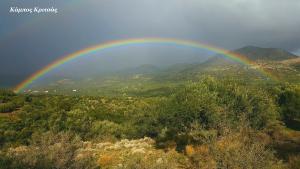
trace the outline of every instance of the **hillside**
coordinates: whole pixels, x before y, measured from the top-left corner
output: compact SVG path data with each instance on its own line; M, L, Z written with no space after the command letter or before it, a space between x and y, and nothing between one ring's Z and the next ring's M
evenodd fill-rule
M200 76L205 75L209 75L219 77L234 77L251 81L256 80L265 80L267 79L257 72L257 68L259 67L268 71L279 77L279 79L286 81L296 81L299 77L299 57L282 49L270 48L265 48L250 46L245 46L247 47L240 48L233 51L234 53L238 53L257 63L258 66L245 65L230 59L222 55L218 54L212 57L203 63L185 65L187 64L176 65L176 69L169 69L164 72L163 76L160 77L160 79L177 80L184 80L182 79L192 80Z
M251 80L256 79L266 79L258 73L257 68L259 67L271 73L275 76L282 81L295 82L299 82L300 72L300 58L297 56L282 49L270 48L263 48L251 46L248 46L232 51L243 55L249 59L257 63L258 66L252 66L241 64L218 54L209 59L205 62L188 67L186 65L184 70L177 72L177 76L178 75L185 78L189 77L188 75L194 76L189 78L192 78L196 75L210 75L220 77L237 77L240 79L247 79Z
M12 168L24 169L29 168L69 168L73 169L86 168L98 168L151 169L162 168L166 169L217 168L246 168L244 167L263 169L269 168L286 169L295 169L287 166L298 166L299 162L300 134L297 130L299 125L298 102L300 97L299 86L289 85L277 85L269 86L262 83L251 85L247 83L240 83L239 78L235 81L218 79L213 77L207 77L198 80L198 82L185 82L179 88L165 83L159 83L135 81L120 84L121 88L110 93L118 93L123 94L115 97L101 95L95 96L88 96L89 93L85 93L81 96L53 95L49 93L31 94L16 94L7 90L0 91L0 168L5 164ZM294 121L290 129L284 126L286 119ZM103 92L111 89L97 87ZM92 93L98 92L91 88ZM135 92L135 96L129 94ZM166 94L169 89L170 94Z

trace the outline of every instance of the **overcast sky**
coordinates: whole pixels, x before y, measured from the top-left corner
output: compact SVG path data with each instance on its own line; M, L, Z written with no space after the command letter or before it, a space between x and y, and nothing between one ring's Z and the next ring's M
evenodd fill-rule
M59 57L91 45L114 39L150 37L165 37L187 39L204 42L228 49L234 49L249 45L282 48L292 52L300 54L300 0L295 0L0 0L0 74L23 74L27 75L39 69ZM198 54L194 50L170 51L171 47L157 50L152 46L140 48L135 48L135 55L145 55L150 56L163 54L186 55L193 57ZM15 14L9 13L10 7L28 8L37 6L42 7L54 7L59 9L59 14ZM122 53L132 55L133 49L122 49ZM118 51L109 53L106 55L117 55ZM205 51L200 51L199 55L205 55ZM159 56L154 59L159 61Z

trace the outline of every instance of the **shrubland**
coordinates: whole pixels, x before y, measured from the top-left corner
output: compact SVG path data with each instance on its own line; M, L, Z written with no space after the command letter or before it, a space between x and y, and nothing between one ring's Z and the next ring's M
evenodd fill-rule
M8 91L1 91L0 106L13 104L12 108L5 108L0 117L0 167L5 168L217 168L266 168L299 168L299 161L300 136L297 130L299 125L300 95L299 85L291 84L273 84L269 85L251 84L235 80L222 80L210 77L205 77L197 81L186 82L182 87L172 90L171 94L164 95L107 96L30 95L15 94ZM293 124L292 129L286 127L292 120ZM290 149L284 149L289 146L293 147Z

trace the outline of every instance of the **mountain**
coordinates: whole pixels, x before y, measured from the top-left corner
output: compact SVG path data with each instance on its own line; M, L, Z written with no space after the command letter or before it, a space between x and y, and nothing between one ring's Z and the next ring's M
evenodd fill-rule
M214 76L221 77L225 75L229 77L239 77L240 79L243 77L252 77L256 79L266 79L262 75L257 72L257 66L245 65L228 58L219 54L212 57L205 62L197 64L180 65L172 66L175 68L169 69L162 74L161 75L160 79L164 79L177 80L187 79L191 80L198 76L205 75L209 75ZM238 53L257 63L257 65L261 68L276 76L279 79L290 81L299 81L300 71L300 57L297 56L282 49L270 48L263 48L251 46L247 46L233 51L233 52Z
M246 57L250 60L255 61L281 61L300 58L298 56L291 53L282 49L276 48L266 48L251 46L247 46L240 48L232 51L232 52L240 54ZM227 58L222 55L219 54L212 57L202 64L202 65L211 66L219 66L238 64L238 63L232 60Z
M289 52L282 49L276 48L266 48L251 46L247 46L233 51L236 53L238 53L245 56L249 59L254 61L259 60L266 60L279 61L289 59L294 59L299 57Z

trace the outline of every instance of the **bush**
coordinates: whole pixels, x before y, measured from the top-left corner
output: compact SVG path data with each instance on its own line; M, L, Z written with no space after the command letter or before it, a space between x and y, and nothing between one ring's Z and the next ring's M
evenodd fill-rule
M214 141L210 143L197 146L193 147L193 152L190 158L196 168L210 168L214 169L221 168L236 168L259 169L283 169L284 165L274 155L272 151L267 148L263 141L258 141L257 134L252 133L251 129L243 129L239 132L233 132L225 136L220 137Z
M204 137L208 136L205 130L216 131L219 135L224 128L238 128L241 124L242 119L247 121L252 128L257 129L263 129L270 124L277 122L278 114L278 110L274 100L270 97L268 93L260 89L249 88L235 82L229 81L217 81L212 78L206 78L199 82L195 83L191 83L175 93L162 111L159 121L161 124L165 124L166 129L167 129L164 140L177 140L177 143L183 147L181 144L186 144L195 141L195 138L191 138L188 134L193 128L193 124L197 124L201 129L202 134L198 133Z
M290 157L289 155L288 161L288 165L289 169L299 169L300 165L300 155L291 155Z
M17 105L15 103L11 102L7 103L1 103L0 106L0 113L4 113L13 112L15 109L16 111Z
M118 138L122 138L121 137L123 133L122 131L123 129L121 125L120 127L120 125L110 121L105 120L103 121L97 121L93 122L92 127L90 132L93 137L94 138L98 138L102 140L106 139L106 140Z
M278 102L281 109L281 114L284 120L287 121L293 120L299 118L300 118L300 86L292 85L286 85L281 88L281 91L279 91Z
M5 162L7 167L16 168L41 168L45 169L60 168L69 168L74 169L91 166L93 163L85 159L80 159L82 160L76 158L76 152L82 145L80 138L72 134L68 133L60 133L56 134L54 133L48 132L43 134L39 133L34 134L32 138L31 146L20 146L15 148L11 148L7 151L5 160L1 160Z
M93 120L86 111L80 110L81 109L77 109L67 112L67 116L66 120L65 125L67 129L74 132L78 134L82 137L84 138L88 136L90 133L90 132L92 125Z

